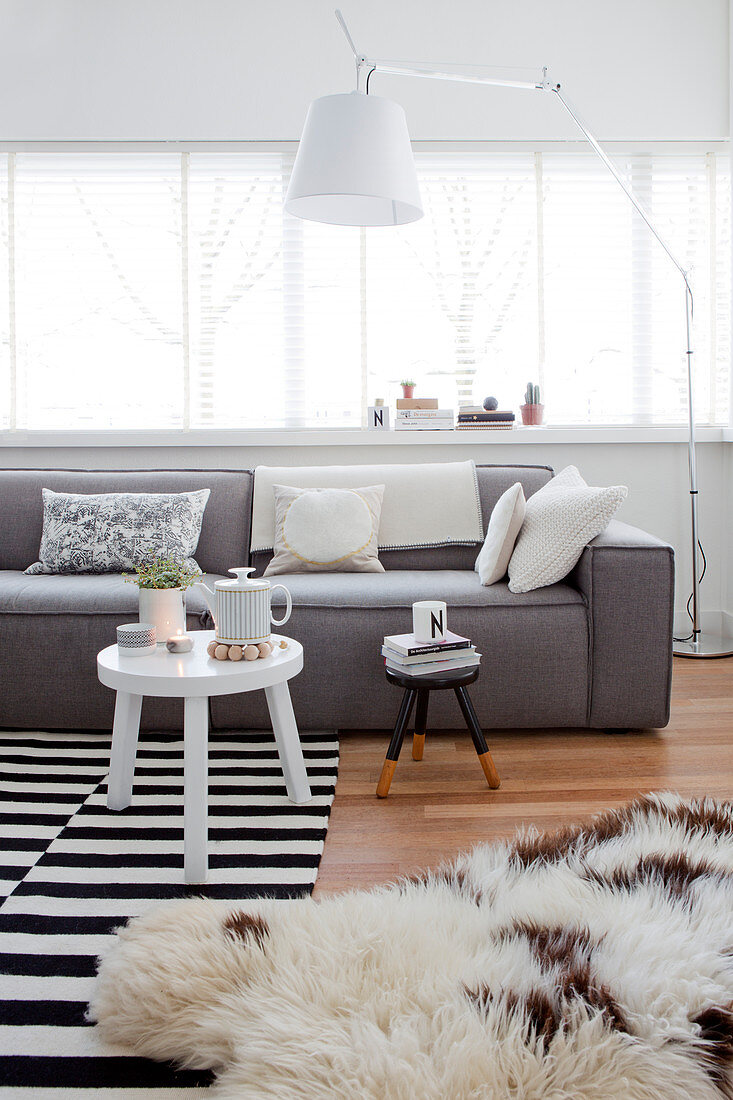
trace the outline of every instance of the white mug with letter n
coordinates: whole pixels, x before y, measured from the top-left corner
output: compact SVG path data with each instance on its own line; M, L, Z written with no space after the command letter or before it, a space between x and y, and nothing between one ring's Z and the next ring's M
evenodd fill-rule
M413 630L415 641L419 643L441 642L445 640L447 632L447 604L442 601L420 601L412 604L413 616Z

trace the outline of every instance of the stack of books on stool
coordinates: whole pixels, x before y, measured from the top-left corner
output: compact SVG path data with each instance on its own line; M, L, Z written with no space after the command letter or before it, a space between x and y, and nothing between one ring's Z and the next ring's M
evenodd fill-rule
M467 668L478 665L481 657L469 639L448 631L444 641L424 643L416 641L413 633L389 636L385 636L381 650L387 668L400 674L414 676L433 675L448 671Z
M488 411L479 406L466 406L459 409L457 429L501 430L513 429L515 418L514 412L498 410Z

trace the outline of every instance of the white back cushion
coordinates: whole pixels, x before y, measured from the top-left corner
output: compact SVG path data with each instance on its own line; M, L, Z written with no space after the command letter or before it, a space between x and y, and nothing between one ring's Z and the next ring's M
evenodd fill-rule
M604 530L629 491L624 485L601 488L588 486L575 466L568 466L527 500L525 520L508 566L510 591L521 593L550 585L564 578L576 564L585 546Z
M276 467L258 466L255 471L251 543L252 552L271 549L275 546L275 484L299 488L356 488L381 484L385 486L377 543L381 549L480 544L484 537L476 470L472 460L462 462L352 466Z
M526 505L522 484L517 482L503 493L494 507L489 522L486 537L475 563L475 570L479 575L482 585L488 586L498 582L505 576L514 547L525 517Z

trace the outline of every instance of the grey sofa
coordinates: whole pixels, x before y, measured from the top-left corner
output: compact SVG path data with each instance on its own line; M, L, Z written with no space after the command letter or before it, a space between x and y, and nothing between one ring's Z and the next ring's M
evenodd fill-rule
M484 727L640 728L665 726L669 716L674 567L672 548L635 528L614 521L587 549L566 581L523 595L512 594L505 583L483 588L473 570L476 547L380 552L384 574L315 574L278 577L292 591L293 613L286 631L306 646L305 670L290 685L301 728L389 728L400 699L386 684L379 649L383 635L410 630L412 602L430 597L447 600L451 628L473 638L483 656L480 676L471 694ZM114 694L97 683L95 653L114 641L116 625L137 619L137 588L116 576L24 576L22 570L37 559L42 523L41 487L75 492L178 491L211 488L196 558L211 580L248 561L253 475L245 471L66 471L0 470L0 727L110 729ZM549 466L479 466L478 471L484 527L500 494L518 479L529 497L553 475ZM212 699L213 724L226 728L254 728L268 723L264 699L257 693ZM149 728L181 728L180 701L145 700L142 723ZM433 694L429 723L443 729L461 725L451 692ZM187 598L189 630L210 625L203 602L195 590ZM263 570L269 555L253 554L251 563Z

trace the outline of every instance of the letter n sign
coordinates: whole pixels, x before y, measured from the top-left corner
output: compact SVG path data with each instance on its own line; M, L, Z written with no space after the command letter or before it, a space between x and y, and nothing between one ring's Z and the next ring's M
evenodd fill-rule
M444 613L441 608L436 612L430 611L430 624L431 638L441 640L445 637L444 620Z
M389 430L390 426L389 417L389 408L385 406L369 406L367 410L367 425L370 430Z

